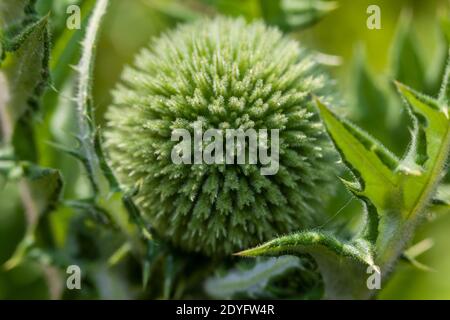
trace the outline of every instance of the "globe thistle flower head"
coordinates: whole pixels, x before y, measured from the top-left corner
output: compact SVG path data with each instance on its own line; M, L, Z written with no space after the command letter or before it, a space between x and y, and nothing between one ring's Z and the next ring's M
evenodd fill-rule
M330 88L329 80L321 72L313 57L295 41L288 39L277 30L258 22L248 24L244 20L219 17L183 25L151 42L150 46L139 53L133 66L126 68L114 93L114 101L107 113L107 127L105 141L111 164L123 185L140 189L135 200L143 215L160 236L179 248L212 256L224 255L259 243L280 234L296 231L312 222L327 190L325 186L330 176L329 143L312 105L310 95L314 94L327 101ZM236 164L174 163L171 155L178 142L171 139L174 129L184 129L193 134L198 125L204 130L210 129L279 130L279 154L278 169L275 175L261 175L261 164Z

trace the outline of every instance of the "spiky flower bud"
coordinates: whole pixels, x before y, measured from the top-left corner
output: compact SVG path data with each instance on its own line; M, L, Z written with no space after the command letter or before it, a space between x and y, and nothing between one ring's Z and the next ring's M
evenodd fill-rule
M248 24L242 20L216 18L182 26L155 40L137 56L134 66L125 69L121 82L114 92L114 102L107 114L106 146L109 152L112 166L125 186L140 188L135 202L159 235L177 247L214 256L226 254L254 245L278 235L297 230L309 224L327 191L324 187L330 175L328 154L329 144L311 102L310 93L326 99L330 88L327 78L321 74L314 58L294 41L285 37L277 30L258 22ZM194 128L200 126L204 129L279 129L279 160L276 175L261 174L261 164L195 164L174 163L171 156L173 148L180 142L171 140L174 129L186 129L194 135ZM245 145L246 151L253 152Z

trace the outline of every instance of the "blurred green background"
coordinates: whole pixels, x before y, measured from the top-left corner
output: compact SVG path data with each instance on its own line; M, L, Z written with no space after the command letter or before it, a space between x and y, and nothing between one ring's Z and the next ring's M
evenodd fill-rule
M339 7L325 16L322 20L307 28L290 28L290 35L311 49L319 52L329 61L340 63L326 67L335 79L347 116L381 140L400 156L407 146L410 123L404 112L392 86L392 80L396 79L431 95L437 94L446 59L450 34L449 23L449 2L444 0L338 0ZM111 100L110 92L119 78L124 65L132 62L134 54L153 37L178 24L193 19L197 16L221 14L243 16L248 20L266 18L269 23L279 23L270 10L273 0L189 0L185 1L165 0L112 0L97 50L98 56L95 70L94 97L97 115L100 123L104 112ZM393 278L383 290L380 297L384 299L450 299L450 214L437 217L419 230L415 242L430 238L434 246L418 258L420 262L430 267L434 271L423 271L405 263L400 264ZM0 191L0 266L10 258L25 232L25 220L16 185L8 183ZM0 298L50 298L46 278L50 275L30 261L10 271L0 270ZM51 119L43 120L50 126L51 136L60 142L67 141L71 129L74 125L70 101L71 75L61 75L55 71L53 75L54 90L49 90L44 100L44 108L58 107ZM42 155L44 164L62 168L66 182L65 195L83 195L82 175L73 170L74 161L55 152ZM67 5L81 1L54 0L38 0L38 6L41 13L51 12L55 47L59 46L56 39L64 35L64 25ZM359 221L356 213L360 205L354 200L342 210L338 209L347 202L348 196L343 190L330 209L330 216L339 211L338 219ZM374 4L381 8L381 30L370 30L366 27L367 7ZM61 208L58 219L63 220L75 213ZM79 52L74 52L64 63L75 63ZM82 1L82 10L90 8L93 1ZM64 242L67 237L64 233L70 231L58 229L61 234L60 241ZM125 290L121 282L112 282L109 286L117 286ZM120 298L110 292L99 297ZM52 61L53 67L64 60Z

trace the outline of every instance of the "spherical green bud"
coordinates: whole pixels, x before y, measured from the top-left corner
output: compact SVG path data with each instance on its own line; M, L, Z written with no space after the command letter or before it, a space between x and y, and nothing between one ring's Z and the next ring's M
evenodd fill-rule
M327 192L326 186L330 176L329 143L311 101L311 93L327 101L330 84L311 55L295 41L291 40L275 29L258 22L248 24L244 21L225 18L216 18L181 26L155 40L137 56L133 67L125 68L121 82L114 92L114 102L107 112L107 127L105 141L112 165L122 184L128 187L139 187L135 200L142 213L160 236L179 248L212 256L219 256L252 246L278 235L298 230L311 223ZM209 129L230 129L279 130L279 158L275 175L264 175L261 170L264 166L261 162L240 164L173 163L172 151L180 142L171 140L174 129L187 129L194 137L194 129L200 126L204 132ZM249 143L244 146L247 154L254 152ZM269 134L269 151L275 151L270 143L274 138Z

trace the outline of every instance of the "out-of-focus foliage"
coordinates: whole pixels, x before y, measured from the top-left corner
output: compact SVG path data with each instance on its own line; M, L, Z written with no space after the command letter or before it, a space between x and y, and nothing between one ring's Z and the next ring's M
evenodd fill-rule
M262 261L262 266L251 264L242 271L240 259L231 257L224 262L211 261L201 256L187 255L177 251L158 239L149 239L150 229L141 220L131 200L134 190L110 191L107 179L101 178L101 196L94 196L83 162L73 156L79 145L78 119L73 99L78 73L69 66L78 64L88 19L96 2L92 0L2 0L0 4L0 49L4 60L0 68L0 109L2 113L7 100L18 104L8 121L1 114L0 191L0 298L189 298L206 297L203 280L209 277L219 279L230 270L240 276L263 269L267 262ZM395 78L421 92L436 96L442 79L450 37L449 7L447 0L357 0L316 1L296 0L111 0L97 45L97 58L93 66L92 106L97 125L102 127L104 110L111 102L110 90L116 83L124 65L131 62L135 53L152 38L172 28L177 24L219 14L243 17L248 20L263 19L311 48L343 62L330 69L341 90L349 118L382 142L397 155L402 155L407 147L411 124L392 83ZM410 263L401 263L392 279L380 294L380 298L450 298L450 259L448 255L450 219L445 206L441 206L420 229L414 242L422 243L422 239L432 239L434 245L416 259L436 272L426 272ZM285 277L277 275L269 281L259 277L250 277L250 289L265 287L272 297L316 298L321 296L320 279L315 279L317 266L302 261L303 268L290 268ZM359 204L343 187L328 205L330 217L317 228L337 231L345 239L360 225ZM65 290L66 269L69 264L77 264L83 269L82 290ZM67 9L68 4L77 4L81 7L82 27L79 31L66 29ZM377 4L381 8L382 30L370 30L366 28L367 6ZM29 198L38 199L36 216L31 215ZM27 73L17 72L17 67L32 63L33 68ZM11 79L20 79L21 86L11 85ZM49 62L46 58L47 49L51 49ZM62 177L65 186L60 191Z

